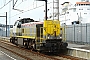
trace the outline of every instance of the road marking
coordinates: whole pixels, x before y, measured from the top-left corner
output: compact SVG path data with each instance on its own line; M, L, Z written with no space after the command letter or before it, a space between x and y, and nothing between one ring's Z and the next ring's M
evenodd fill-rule
M1 53L2 53L10 58L14 60L17 60L4 52L2 50Z

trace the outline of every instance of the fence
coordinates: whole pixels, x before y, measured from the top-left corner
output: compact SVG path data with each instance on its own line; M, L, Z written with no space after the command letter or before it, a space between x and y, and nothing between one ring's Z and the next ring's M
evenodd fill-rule
M0 36L4 36L5 38L6 34L6 31L4 29L0 29ZM10 36L10 30L8 28L7 33L7 37ZM2 27L1 26L1 28L2 28Z
M63 28L65 32L63 33L64 35L63 34L63 39L66 39L67 42L77 43L82 44L90 44L90 23L86 23L88 24L84 24L72 25L63 25Z

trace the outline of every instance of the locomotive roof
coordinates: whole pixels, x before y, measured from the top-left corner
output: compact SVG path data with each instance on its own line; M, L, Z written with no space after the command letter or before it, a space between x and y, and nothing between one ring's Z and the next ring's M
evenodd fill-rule
M34 19L28 18L25 18L17 20L20 21L23 25L23 23L34 22Z
M30 18L21 18L23 19L19 19L18 21L29 20L34 20Z

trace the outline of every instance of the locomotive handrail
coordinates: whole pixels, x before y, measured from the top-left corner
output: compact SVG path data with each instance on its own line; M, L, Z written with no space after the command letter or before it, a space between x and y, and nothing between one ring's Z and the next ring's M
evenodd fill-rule
M66 29L65 31L66 26L63 26L62 29L62 37L64 38L62 38L65 42L66 40Z

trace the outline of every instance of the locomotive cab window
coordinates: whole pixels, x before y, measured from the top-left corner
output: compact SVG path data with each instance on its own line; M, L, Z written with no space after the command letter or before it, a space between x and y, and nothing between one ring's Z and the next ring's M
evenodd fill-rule
M18 22L18 23L17 27L20 28L21 28L21 22Z
M14 25L15 26L17 26L19 21L16 21Z
M15 26L17 22L17 20L14 25Z

